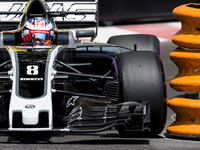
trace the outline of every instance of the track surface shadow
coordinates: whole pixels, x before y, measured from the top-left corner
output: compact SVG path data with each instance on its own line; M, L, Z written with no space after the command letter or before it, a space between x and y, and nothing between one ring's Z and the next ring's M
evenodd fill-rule
M97 145L95 144L102 145L106 145L108 144L117 145L121 144L126 145L132 145L130 144L137 145L149 145L150 143L149 139L152 138L159 139L164 137L159 136L145 137L144 136L136 137L136 136L124 138L125 137L120 137L119 134L115 133L111 133L103 134L99 133L89 134L64 134L38 133L16 133L14 134L0 134L1 137L5 137L0 142L1 143L21 144L74 144L93 145Z

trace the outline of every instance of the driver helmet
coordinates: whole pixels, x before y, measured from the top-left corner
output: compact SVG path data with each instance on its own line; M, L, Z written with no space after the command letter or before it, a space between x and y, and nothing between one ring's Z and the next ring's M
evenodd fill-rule
M53 42L54 38L54 32L53 27L51 23L51 22L44 18L40 17L34 17L26 22L22 32L22 40L25 42L29 42L34 41L36 45L49 45Z

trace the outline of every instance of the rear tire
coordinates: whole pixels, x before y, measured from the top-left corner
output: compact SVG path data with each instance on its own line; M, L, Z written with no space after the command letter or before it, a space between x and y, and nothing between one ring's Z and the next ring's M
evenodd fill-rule
M131 35L126 35L114 36L110 37L107 43L112 44L119 46L124 47L131 49L135 51L151 51L157 53L160 57L160 43L157 37L153 35L141 34L133 34Z
M151 134L156 135L160 133L163 129L165 125L166 119L166 112L167 108L166 101L166 89L164 73L163 67L160 59L158 55L152 52L144 52L127 52L119 54L115 61L117 66L118 73L119 89L119 102L126 102L135 101L139 102L146 101L150 101L151 117L151 121L150 126ZM121 136L129 136L134 134L135 132L130 131L126 131L123 126L119 126L118 130Z

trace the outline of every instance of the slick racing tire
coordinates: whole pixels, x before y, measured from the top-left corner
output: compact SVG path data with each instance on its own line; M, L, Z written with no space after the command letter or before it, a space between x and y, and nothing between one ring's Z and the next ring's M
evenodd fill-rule
M166 112L167 108L166 101L166 89L164 72L163 68L162 63L158 55L153 52L145 52L141 51L139 52L128 52L122 53L118 55L115 61L117 66L119 86L119 102L126 102L137 101L135 102L149 101L150 103L150 132L151 135L156 135L160 133L163 129L165 125L166 119ZM123 136L128 136L133 135L137 132L127 131L124 126L118 126L118 132Z
M152 51L156 53L160 56L160 43L157 37L153 35L141 34L133 34L131 35L124 35L114 36L110 37L107 43L126 48L130 49L134 51Z

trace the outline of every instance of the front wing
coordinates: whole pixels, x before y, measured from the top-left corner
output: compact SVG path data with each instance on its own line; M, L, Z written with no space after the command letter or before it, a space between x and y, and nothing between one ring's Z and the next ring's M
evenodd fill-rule
M109 104L105 106L78 106L73 109L69 115L63 117L62 120L66 123L66 127L62 128L55 128L50 126L49 127L47 122L46 126L40 127L42 126L24 126L24 128L18 126L13 124L14 125L8 128L9 129L3 128L1 128L0 131L4 131L11 132L13 131L18 132L31 132L40 131L63 132L85 133L92 132L98 132L110 129L113 127L124 126L127 132L128 131L138 131L149 130L149 126L148 125L150 122L150 107L149 102L138 103L136 102L125 102L127 103L115 104ZM40 123L43 120L39 120ZM48 121L48 119L45 120ZM45 118L40 118L43 119Z

